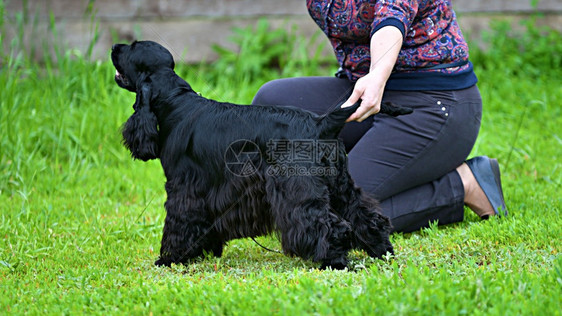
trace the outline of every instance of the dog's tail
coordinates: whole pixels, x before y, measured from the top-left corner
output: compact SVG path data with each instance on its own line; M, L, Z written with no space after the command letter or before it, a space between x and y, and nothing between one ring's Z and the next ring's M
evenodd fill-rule
M329 139L337 138L338 135L344 125L346 120L359 108L361 101L359 101L351 106L342 108L340 103L334 110L323 115L318 120L318 124L320 132L320 138ZM396 116L409 114L413 112L413 108L397 106L391 102L385 102L381 104L380 114L381 113L389 115L396 117Z

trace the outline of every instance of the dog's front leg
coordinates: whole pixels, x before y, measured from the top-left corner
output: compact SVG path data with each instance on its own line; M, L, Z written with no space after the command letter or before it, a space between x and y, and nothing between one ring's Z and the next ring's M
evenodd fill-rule
M163 235L161 244L160 257L155 263L158 266L164 265L169 266L173 263L187 263L189 260L203 255L205 251L212 252L215 256L220 256L222 252L223 243L218 237L215 230L204 209L204 202L199 198L190 198L186 192L188 190L179 190L175 188L168 190L168 199L165 204L167 214L163 231Z
M393 247L390 242L389 237L392 227L388 218L378 212L377 202L368 197L364 196L358 188L351 189L346 193L349 199L348 204L342 208L340 215L352 224L353 230L354 247L360 248L364 250L372 257L381 259L383 255L388 253L393 254Z
M355 186L348 171L343 158L339 166L340 174L334 178L334 182L332 183L331 208L336 214L350 223L353 228L353 247L365 250L371 257L380 258L388 253L393 254L393 247L389 239L389 235L392 229L391 223L387 217L379 213L379 206L376 200L364 194L359 188Z

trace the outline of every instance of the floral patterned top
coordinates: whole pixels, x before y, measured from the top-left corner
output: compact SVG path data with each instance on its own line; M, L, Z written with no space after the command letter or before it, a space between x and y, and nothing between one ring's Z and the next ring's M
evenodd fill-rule
M387 83L387 89L394 90L452 90L470 87L477 82L472 65L468 60L468 45L464 39L456 19L450 0L307 0L308 11L313 19L328 37L332 45L339 63L349 79L355 81L369 72L370 62L370 38L380 28L390 25L397 27L403 33L403 44L393 71Z

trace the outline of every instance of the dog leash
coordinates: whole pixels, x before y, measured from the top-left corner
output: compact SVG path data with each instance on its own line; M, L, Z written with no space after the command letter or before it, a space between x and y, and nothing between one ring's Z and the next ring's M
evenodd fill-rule
M275 250L270 249L262 245L253 238L255 237L251 237L252 240L259 246L268 251L276 253L282 253L282 252Z

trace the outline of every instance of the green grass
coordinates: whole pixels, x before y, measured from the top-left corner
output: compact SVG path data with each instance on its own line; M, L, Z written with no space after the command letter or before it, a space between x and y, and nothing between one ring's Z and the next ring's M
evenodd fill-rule
M562 164L561 69L539 63L532 67L533 51L542 55L550 44L540 40L541 46L524 46L522 51L501 52L508 46L495 47L490 53L476 51L474 57L485 107L481 133L472 155L484 154L499 158L503 173L503 182L510 214L507 218L481 221L467 209L464 222L444 227L433 226L412 234L395 234L391 237L397 254L385 260L373 260L361 252L351 252L352 271L319 271L313 263L265 251L249 240L232 241L225 249L223 257L201 259L188 266L174 266L170 269L155 268L152 263L157 257L164 217L164 177L158 162L144 163L132 160L120 141L119 128L131 113L135 95L118 88L113 81L114 70L109 61L91 62L69 50L57 63L37 64L22 55L3 56L0 74L0 271L0 313L17 314L169 314L364 314L425 314L560 315L562 291L562 237L561 200ZM284 64L281 71L267 63L249 78L234 71L227 77L224 64L193 66L179 65L178 72L207 97L247 104L261 83L269 79L294 73L332 75L334 64L324 65L315 58L310 63ZM536 71L530 73L504 61L514 57ZM273 238L265 237L258 240L269 247L279 249L279 242ZM562 43L559 33L553 40Z

